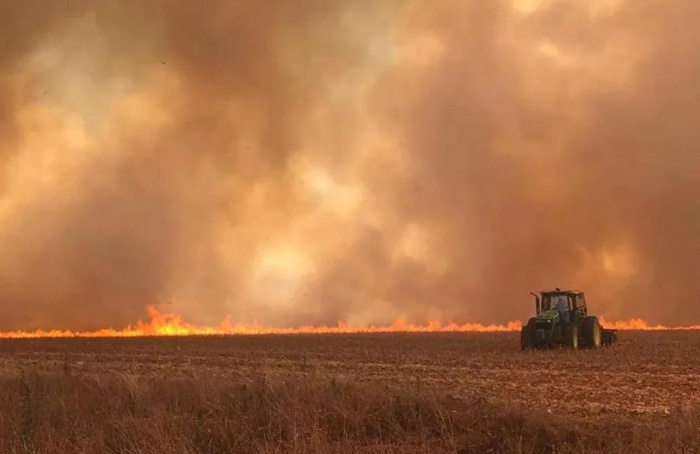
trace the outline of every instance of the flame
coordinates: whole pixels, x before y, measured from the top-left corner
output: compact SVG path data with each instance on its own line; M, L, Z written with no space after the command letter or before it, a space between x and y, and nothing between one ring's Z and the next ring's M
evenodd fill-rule
M406 323L399 319L389 326L359 326L340 322L335 326L302 326L294 328L268 328L252 323L233 323L229 315L221 324L215 327L209 327L197 326L183 321L179 315L163 313L154 307L149 305L148 310L149 322L139 321L133 326L129 326L124 329L104 329L87 332L79 332L67 330L49 330L0 332L0 338L50 338L83 337L95 338L106 337L188 336L243 335L278 334L319 334L344 333L424 332L499 332L516 331L520 329L521 325L520 321L513 321L503 325L463 324L443 324L437 321L422 325Z
M103 329L95 331L48 330L0 332L0 339L55 338L81 337L86 338L107 338L116 337L120 338L141 337L248 335L281 334L338 334L347 333L434 332L512 332L519 331L523 324L519 321L511 321L504 325L469 323L460 325L454 323L444 324L436 320L424 325L406 323L399 318L392 325L380 326L367 325L361 326L338 322L337 326L302 326L294 328L268 328L252 323L233 323L229 315L220 325L213 327L198 326L183 321L179 315L163 313L153 306L149 306L147 310L149 321L145 322L140 320L133 326L130 325L123 329ZM641 319L632 319L625 321L609 322L600 317L601 326L609 329L654 331L663 330L700 330L700 325L681 327L670 327L659 325L652 325Z
M635 318L624 321L617 321L611 322L605 321L603 317L599 317L600 323L603 327L608 329L625 330L657 331L676 330L700 330L700 324L676 327L672 327L661 325L652 325L643 319Z

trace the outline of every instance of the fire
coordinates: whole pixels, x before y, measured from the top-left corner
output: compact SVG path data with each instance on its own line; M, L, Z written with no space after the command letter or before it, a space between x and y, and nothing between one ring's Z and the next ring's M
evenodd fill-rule
M606 321L601 317L599 317L601 325L605 328L611 329L624 330L660 331L669 330L700 330L700 325L692 325L677 327L672 327L661 325L653 325L642 319L636 318L624 321L618 321L610 322Z
M0 332L0 339L43 338L57 338L80 337L88 338L129 337L147 337L237 335L294 334L332 334L351 333L430 332L517 332L523 327L521 321L512 321L502 325L487 325L475 323L459 324L452 323L446 324L436 321L423 325L406 323L399 319L390 325L380 326L359 326L340 322L335 326L302 326L294 328L266 328L257 324L241 323L233 324L231 317L227 317L222 323L214 327L197 326L183 321L179 315L163 313L151 305L147 310L149 321L138 321L134 326L130 325L123 329L104 329L86 332L63 330L47 330ZM651 325L642 319L632 319L625 321L609 322L601 318L601 325L606 328L622 330L700 330L700 325L681 327L669 327L658 325Z
M406 323L399 319L389 326L358 326L340 322L335 326L302 326L294 328L267 328L257 324L243 323L233 323L231 317L227 317L222 323L214 327L197 326L183 321L179 315L163 313L154 307L149 305L148 310L149 322L139 321L133 326L129 326L124 329L105 329L88 332L79 332L58 330L18 331L0 333L0 338L50 338L83 337L97 338L102 337L137 337L160 336L196 336L219 335L301 334L356 333L415 332L499 332L516 331L520 329L521 325L520 321L513 321L503 325L465 324L443 324L436 321L423 325L419 325Z

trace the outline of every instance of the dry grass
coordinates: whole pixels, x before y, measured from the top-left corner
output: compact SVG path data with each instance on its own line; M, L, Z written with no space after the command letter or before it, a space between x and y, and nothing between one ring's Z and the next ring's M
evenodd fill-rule
M232 383L222 379L194 378L146 378L120 373L98 377L80 377L67 372L62 374L28 374L0 379L0 453L227 453L428 452L467 453L501 452L536 453L596 452L619 453L700 452L700 412L693 411L665 416L612 416L583 424L571 416L561 418L538 411L496 403L481 398L457 399L399 386L394 388L359 386L330 379L326 382L293 380L269 382L264 376L245 383Z
M576 385L567 392L560 380L574 380L576 366L589 376L614 372L638 381L607 388L612 400L621 399L632 389L649 387L665 377L676 377L666 392L683 401L685 389L692 394L697 386L697 375L690 374L689 355L681 342L674 355L684 367L674 367L673 356L659 347L642 349L666 366L655 368L645 358L646 371L635 366L640 344L656 345L665 338L671 346L684 337L632 337L633 348L572 355L560 352L525 354L508 350L511 337L389 336L380 337L154 340L113 341L17 342L0 344L0 438L0 453L331 453L335 452L528 453L617 453L700 452L700 406L675 406L667 411L634 413L615 405L612 412L584 413L588 401L602 397L592 382L589 393ZM543 403L509 398L536 391L541 394ZM537 388L511 386L519 381L545 378ZM617 372L602 370L607 361L623 362ZM499 397L502 377L510 389ZM511 364L510 372L497 372L502 364ZM449 363L438 370L436 363Z

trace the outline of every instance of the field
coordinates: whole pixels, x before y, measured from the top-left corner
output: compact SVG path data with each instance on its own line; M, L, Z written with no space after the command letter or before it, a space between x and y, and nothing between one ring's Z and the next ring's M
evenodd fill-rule
M0 341L0 452L222 453L227 452L631 452L700 452L700 331L670 332L621 332L619 345L595 351L567 351L519 352L517 333L449 333L109 339L43 339Z

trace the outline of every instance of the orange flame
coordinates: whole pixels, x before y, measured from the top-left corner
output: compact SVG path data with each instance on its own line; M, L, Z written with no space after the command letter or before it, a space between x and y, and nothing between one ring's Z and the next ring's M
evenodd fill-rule
M700 325L692 325L676 327L672 327L661 325L652 325L643 319L635 318L624 321L617 321L611 322L605 321L603 317L599 317L600 322L603 327L608 329L627 330L657 331L676 330L700 330Z
M235 335L285 334L364 333L409 332L499 332L516 331L520 329L521 325L520 321L513 321L503 325L465 324L443 324L437 321L424 325L408 324L399 319L389 326L361 326L338 322L337 326L302 326L294 328L271 328L263 327L257 324L243 323L233 324L229 315L220 325L213 327L197 326L183 321L179 315L162 313L152 306L148 306L149 322L138 321L134 326L129 325L126 329L104 329L88 332L78 332L67 330L49 330L0 332L0 338L50 338L83 337L97 338L102 337L125 337Z
M266 328L257 324L241 323L233 324L229 316L220 325L213 327L197 326L183 321L179 315L162 313L152 306L147 309L149 318L148 322L138 321L134 327L130 325L123 329L104 329L86 332L65 330L48 330L0 332L0 339L37 338L61 338L74 337L97 338L120 337L183 336L246 335L279 334L322 334L359 333L422 332L510 332L519 331L523 324L519 321L511 321L504 325L488 325L468 323L463 325L452 323L446 325L436 320L425 325L410 324L398 319L393 324L384 326L354 325L340 322L335 326L302 326L294 328ZM700 330L700 325L681 327L669 327L658 325L651 325L640 319L631 319L626 321L608 322L601 317L601 325L606 328L622 330Z

